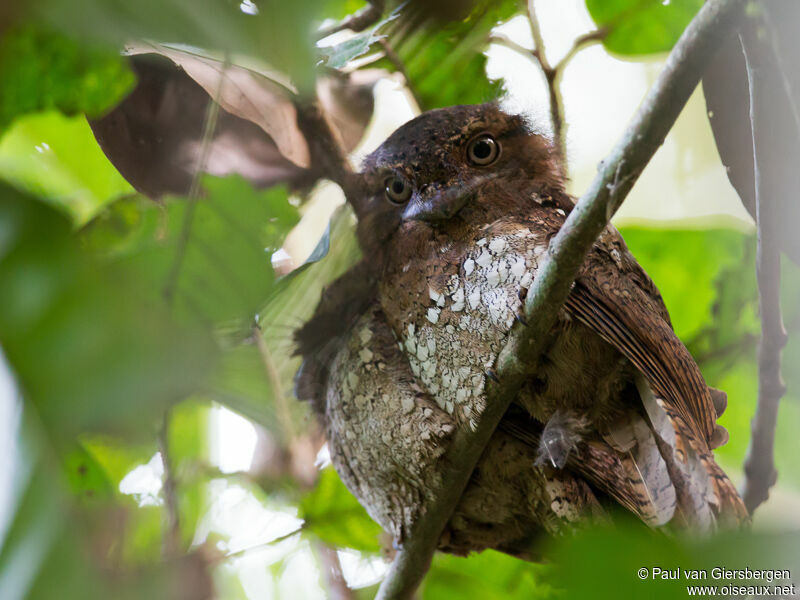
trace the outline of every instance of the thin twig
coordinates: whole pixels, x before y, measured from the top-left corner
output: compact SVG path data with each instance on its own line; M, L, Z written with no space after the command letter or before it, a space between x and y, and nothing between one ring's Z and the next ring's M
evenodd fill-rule
M769 42L757 33L753 25L741 37L749 80L750 110L753 145L756 215L758 231L758 241L756 262L761 326L761 337L758 350L759 376L759 388L756 410L751 424L752 434L744 465L745 477L742 494L746 506L751 513L768 498L770 488L778 478L774 463L774 442L779 402L786 390L781 374L781 352L787 341L787 335L783 325L780 300L780 246L778 230L780 215L777 209L780 198L781 161L770 157L774 139L769 124L774 121L769 102L763 97L782 89L773 65L766 63L767 57L772 58Z
M381 18L384 8L384 0L370 0L369 5L356 13L345 18L344 20L329 27L319 30L316 35L317 39L322 39L338 32L348 29L354 32L359 32L374 24Z
M582 50L591 46L602 42L608 34L608 28L601 28L584 34L574 40L573 44L568 51L559 61L554 68L557 78L561 76L568 63Z
M280 378L280 374L274 362L261 330L258 326L254 326L253 331L253 338L259 353L266 376L272 389L278 419L281 430L288 441L287 447L291 449L297 438L296 431L289 407L288 401L283 391Z
M166 531L163 541L163 552L166 557L173 557L178 555L181 545L181 538L179 508L177 497L177 487L169 451L169 426L171 414L171 409L167 409L164 414L157 439L163 469L162 482L162 493L166 510Z
M412 96L419 110L424 112L427 108L413 82L409 76L404 63L400 57L396 52L389 41L385 38L380 38L378 42L381 46L387 59L403 77L407 88Z
M378 593L379 600L409 599L427 571L443 530L458 503L477 462L502 417L538 360L542 347L588 250L602 231L666 136L697 85L709 59L738 19L747 0L708 0L673 48L662 72L635 115L622 138L604 163L592 184L582 197L553 241L526 298L525 315L528 325L517 324L513 327L506 345L497 360L495 371L499 381L487 380L487 407L479 419L475 430L457 429L444 457L448 466L440 484L428 491L430 500L409 533Z
M182 225L175 252L175 257L164 286L163 295L168 304L173 300L178 277L183 261L191 230L196 204L199 195L201 175L205 172L211 149L211 144L216 128L220 108L219 101L221 97L225 78L225 73L230 63L230 56L226 53L214 97L210 98L204 121L204 127L199 158L196 170L193 177L187 200L187 204Z
M302 525L293 531L292 531L265 542L254 545L240 550L230 552L220 557L225 560L242 556L250 552L277 544L291 538L301 533L306 526Z
M516 52L530 60L538 66L540 64L535 50L530 49L516 42L504 34L500 33L494 33L489 38L488 42L504 46Z
M564 111L563 100L557 80L558 71L552 67L547 58L544 42L534 4L536 0L528 0L527 6L530 29L534 44L533 53L537 58L546 81L549 95L550 114L555 146L560 156L563 169L567 172L566 129L564 118Z
M355 592L346 583L342 570L341 564L336 549L322 542L316 541L313 546L321 564L325 586L328 592L327 597L331 600L355 600L356 596Z
M565 70L570 61L583 49L602 41L607 36L607 29L603 28L584 34L575 39L571 47L555 66L551 65L547 59L544 43L536 13L533 0L528 0L528 14L531 32L534 42L534 48L530 49L512 40L507 36L501 33L496 33L490 36L488 42L502 45L518 53L534 62L541 70L544 76L549 95L550 117L556 149L559 153L565 174L568 169L567 165L566 124L564 113L563 98L561 93L560 84Z

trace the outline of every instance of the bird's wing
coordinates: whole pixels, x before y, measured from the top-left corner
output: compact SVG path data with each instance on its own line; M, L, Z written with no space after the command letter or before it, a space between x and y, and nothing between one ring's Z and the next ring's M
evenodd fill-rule
M661 298L643 270L630 255L616 231L608 230L592 250L565 305L567 312L616 348L642 372L656 395L675 411L697 435L698 439L707 446L714 433L716 414L711 394L693 358L671 328Z
M592 330L622 353L644 376L646 387L653 401L649 407L643 394L642 400L650 421L654 421L655 407L667 417L661 430L654 429L663 459L671 470L670 477L679 495L684 495L686 503L693 497L697 506L704 505L705 492L692 489L702 470L708 477L717 496L711 503L725 515L731 515L736 522L747 518L746 511L733 485L716 464L709 449L720 439L721 428L716 426L717 411L711 389L707 386L695 361L673 331L660 296L647 275L630 254L618 233L612 228L608 228L591 251L565 305L567 313Z

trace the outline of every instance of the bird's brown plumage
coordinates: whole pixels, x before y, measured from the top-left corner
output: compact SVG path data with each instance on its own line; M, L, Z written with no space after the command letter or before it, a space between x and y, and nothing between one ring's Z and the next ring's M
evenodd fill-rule
M475 426L487 402L484 387L547 247L572 207L547 140L531 132L524 120L490 105L445 108L425 114L396 131L365 163L358 236L366 258L334 285L320 304L317 314L297 335L305 361L298 388L300 396L311 399L326 425L333 461L342 478L375 519L398 538L431 500L430 491L446 467L442 457L454 428ZM629 253L620 235L610 225L595 243L548 338L544 354L484 454L439 547L459 553L490 547L531 557L530 542L543 532L554 534L606 518L609 504L617 503L651 525L711 529L719 522L740 523L748 518L734 487L714 461L709 445L720 436L714 400L693 359L672 330L666 308L654 284ZM492 145L471 150L489 135Z

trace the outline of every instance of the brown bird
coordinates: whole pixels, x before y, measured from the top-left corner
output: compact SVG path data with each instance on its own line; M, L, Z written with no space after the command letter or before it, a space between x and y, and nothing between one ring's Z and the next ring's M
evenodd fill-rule
M326 290L314 317L296 335L304 363L298 378L298 397L311 400L326 429L333 463L343 481L370 513L398 542L431 499L430 491L448 466L442 457L456 428L474 428L486 405L485 386L539 266L550 241L573 206L550 143L519 116L506 114L495 104L453 107L425 113L397 130L364 162L363 197L354 200L359 218L358 234L365 258ZM694 360L672 330L668 313L656 287L631 255L617 231L610 225L595 243L549 336L544 354L487 448L439 544L442 550L458 553L491 548L535 559L534 541L543 533L557 535L592 522L608 520L614 506L625 508L650 526L704 530L746 522L748 515L733 485L715 462L710 449L726 441L727 433L714 422L725 406L725 394L708 388Z

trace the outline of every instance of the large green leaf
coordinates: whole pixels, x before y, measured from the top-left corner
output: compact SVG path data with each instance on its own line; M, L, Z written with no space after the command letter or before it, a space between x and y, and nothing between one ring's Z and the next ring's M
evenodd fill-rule
M637 56L669 51L678 39L685 28L703 4L703 0L586 0L586 6L592 18L598 26L608 28L608 33L602 42L608 51L622 55Z
M431 568L423 583L422 594L423 600L443 600L456 597L465 600L529 600L554 597L552 586L542 581L542 574L550 570L546 566L528 563L504 554L489 550L463 558L450 555L439 554L435 557Z
M67 114L86 113L95 117L115 105L133 86L135 79L132 73L118 53L107 50L90 49L65 36L30 26L5 31L0 39L0 87L4 90L0 98L0 133L18 116L26 113L57 109Z
M0 305L0 343L19 381L24 400L33 404L51 436L67 439L78 432L88 429L119 431L153 426L153 420L169 403L182 398L200 385L215 356L209 338L200 332L175 325L162 307L142 300L137 292L145 283L125 268L107 269L79 248L68 220L55 210L5 187L0 187Z
M437 21L421 26L416 13L401 7L400 17L386 30L389 42L403 63L411 86L422 103L422 110L458 104L479 103L497 99L503 82L489 80L485 72L486 58L484 54L492 28L515 14L519 9L518 1L510 0L495 2L481 0L473 3L471 10L465 18L443 23ZM381 65L393 70L389 61L382 61Z
M133 193L133 189L110 163L98 146L85 119L80 116L68 118L55 111L22 116L16 120L0 139L0 179L4 179L26 192L37 195L66 211L77 225L82 225L107 203L124 195Z
M359 252L353 229L353 216L349 207L342 207L333 217L329 228L312 261L277 281L258 315L258 334L263 335L264 346L259 348L253 336L228 349L223 357L220 367L214 374L210 394L211 398L268 429L283 439L287 432L281 430L274 405L276 390L280 391L296 421L306 411L293 397L293 379L301 360L294 353L293 332L313 314L323 289L357 260ZM266 360L275 367L273 373ZM261 355L264 349L269 356Z
M289 204L286 190L280 187L258 192L240 177L218 178L207 177L203 180L206 193L197 199L168 198L162 206L141 197L127 198L115 203L90 223L85 232L87 243L96 251L131 267L144 282L138 293L146 297L166 300L182 319L228 328L236 334L249 331L257 311L269 297L275 279L269 256L280 247L285 236L298 219L297 210Z
M723 586L788 585L792 583L780 577L766 576L747 577L745 570L789 570L793 575L800 566L799 546L797 533L761 535L745 532L692 541L667 537L632 522L628 527L620 525L614 528L596 528L556 540L548 554L553 560L554 569L552 584L561 591L559 598L582 600L586 598L602 599L635 598L673 599L689 597L687 585L697 584L716 587L716 591L707 594L727 597L748 595L723 591ZM718 575L714 568L741 571L731 576ZM699 581L686 574L692 570L698 571ZM663 577L668 568L677 578Z
M324 15L319 4L312 0L259 3L257 14L246 14L240 7L241 3L224 0L140 0L136 2L124 0L42 0L31 7L30 14L78 39L105 43L117 47L138 39L145 39L184 44L254 57L264 60L283 73L287 73L301 90L313 90L314 47L312 37L315 26Z

